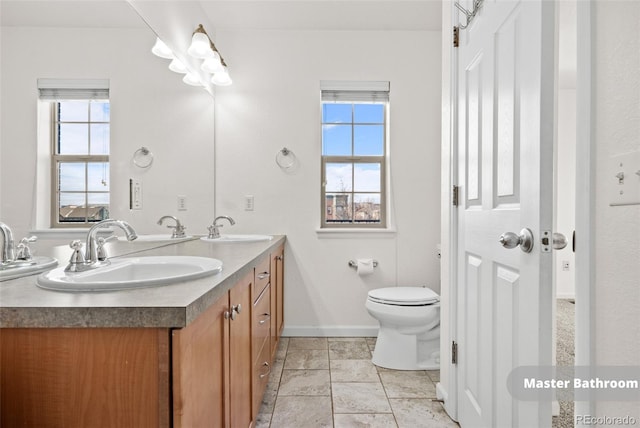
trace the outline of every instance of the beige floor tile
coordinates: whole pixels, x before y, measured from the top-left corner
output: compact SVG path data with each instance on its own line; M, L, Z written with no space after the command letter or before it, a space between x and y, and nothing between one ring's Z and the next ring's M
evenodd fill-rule
M375 366L369 358L364 360L330 360L331 378L332 382L381 382Z
M294 349L287 352L287 356L285 360L284 369L329 369L329 361L328 352L325 350L298 350Z
M428 375L423 371L394 371L386 370L379 372L380 378L388 397L391 398L435 398L435 386Z
M324 395L329 396L331 392L329 370L284 370L281 380L278 394L281 396L286 395Z
M285 359L288 348L290 338L281 338L280 337L279 342L274 358L276 361L279 360L283 360Z
M458 427L458 424L451 420L440 403L429 399L389 399L399 428L414 428L418 427L441 428L451 428Z
M375 348L375 345L377 341L377 337L368 337L364 339L366 340L366 342L372 352Z
M358 341L349 341L346 340L342 341L329 341L329 358L333 360L362 359L371 359L371 351L364 340Z
M326 338L305 337L295 337L289 339L289 350L299 349L320 350L324 350L328 349L328 344Z
M431 380L435 383L439 382L440 380L440 371L438 370L428 370L427 373Z
M380 383L334 383L331 384L332 388L333 406L335 413L391 413L391 409L383 388Z
M397 428L394 416L391 414L336 414L334 417L334 428Z
M320 428L333 426L331 399L329 396L279 396L276 403L273 415L271 419L271 427L276 428L294 428L309 427Z

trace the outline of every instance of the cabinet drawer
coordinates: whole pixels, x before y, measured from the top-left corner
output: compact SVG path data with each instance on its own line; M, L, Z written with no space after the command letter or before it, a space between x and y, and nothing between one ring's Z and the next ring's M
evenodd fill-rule
M253 375L253 392L252 396L253 400L253 410L255 415L258 414L262 403L262 399L268 382L271 370L270 347L267 341L262 348L258 358L254 364Z
M270 282L270 261L269 257L265 257L255 268L255 277L253 295L255 301L264 289Z
M264 345L268 340L270 336L271 326L271 305L270 286L268 285L254 304L252 314L252 351L253 357L252 361L256 361Z

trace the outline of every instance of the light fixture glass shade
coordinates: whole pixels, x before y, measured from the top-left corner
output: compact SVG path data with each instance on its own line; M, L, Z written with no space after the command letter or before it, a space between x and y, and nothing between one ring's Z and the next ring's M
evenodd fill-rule
M192 57L203 59L208 58L212 58L214 55L214 53L210 46L211 42L206 34L198 32L193 34L191 44L187 51Z
M176 58L174 58L169 65L169 69L177 73L181 73L184 74L188 72L188 70L186 66L185 66L183 62Z
M167 59L173 59L174 57L172 51L168 48L164 42L158 38L156 38L156 42L152 48L152 53L159 57Z
M202 70L212 74L222 72L224 68L221 62L219 54L216 52L214 52L214 58L208 58L202 63L201 68Z
M188 72L183 78L183 82L189 85L194 86L202 86L199 76L190 72Z
M226 67L223 67L223 70L219 72L215 73L211 80L212 83L218 86L228 86L232 84L232 81L229 75L228 71Z

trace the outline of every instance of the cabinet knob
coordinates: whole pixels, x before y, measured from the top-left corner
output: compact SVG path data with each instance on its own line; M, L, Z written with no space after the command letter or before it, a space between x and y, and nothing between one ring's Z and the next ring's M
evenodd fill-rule
M264 313L260 315L262 316L260 317L264 317L264 319L260 320L259 323L261 326L270 320L270 314L268 313Z
M266 367L267 369L267 371L266 372L259 375L260 380L261 379L269 375L271 371L271 368L268 362L265 361L262 365L262 367Z

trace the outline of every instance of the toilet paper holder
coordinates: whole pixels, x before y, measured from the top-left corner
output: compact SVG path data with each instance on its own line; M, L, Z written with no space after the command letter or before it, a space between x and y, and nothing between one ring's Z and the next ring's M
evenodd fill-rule
M349 267L351 267L357 269L358 264L357 261L351 260L350 259L348 263ZM374 260L373 261L373 266L374 268L378 266L378 261Z

